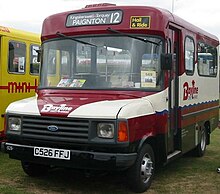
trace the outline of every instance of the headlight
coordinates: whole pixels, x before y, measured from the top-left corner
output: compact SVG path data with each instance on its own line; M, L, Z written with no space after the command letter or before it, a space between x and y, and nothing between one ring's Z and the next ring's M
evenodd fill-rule
M98 123L97 128L97 133L98 137L105 138L113 138L114 136L114 124L110 123Z
M9 117L8 120L8 129L11 131L21 131L21 119L16 117Z

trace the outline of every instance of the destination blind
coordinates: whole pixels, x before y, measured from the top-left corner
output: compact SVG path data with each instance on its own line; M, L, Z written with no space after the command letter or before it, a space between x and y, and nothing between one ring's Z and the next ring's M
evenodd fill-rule
M121 10L112 10L110 11L91 12L79 13L74 13L67 16L66 25L68 27L84 26L95 25L115 24L119 24L122 20L122 18L123 14Z

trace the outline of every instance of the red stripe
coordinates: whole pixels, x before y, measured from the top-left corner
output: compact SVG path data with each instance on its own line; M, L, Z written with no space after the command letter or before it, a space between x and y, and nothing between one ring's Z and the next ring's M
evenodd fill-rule
M219 110L218 105L219 107L219 102L215 102L211 103L203 104L191 107L185 108L181 111L181 116L182 116L180 120L180 124L181 128L192 125L199 122L203 121L208 120L215 117L216 118L218 118ZM187 114L189 114L192 113L192 115L187 116ZM214 108L209 110L208 110L209 108ZM184 116L185 114L185 118ZM202 112L199 112L200 111ZM197 112L199 113L196 113ZM194 113L196 114L193 114Z
M195 105L190 106L186 107L184 107L181 109L181 113L182 115L195 112L210 108L217 106L219 106L219 101L215 101L215 102L206 103Z
M3 90L7 90L8 88L8 86L0 86L0 91L2 89Z

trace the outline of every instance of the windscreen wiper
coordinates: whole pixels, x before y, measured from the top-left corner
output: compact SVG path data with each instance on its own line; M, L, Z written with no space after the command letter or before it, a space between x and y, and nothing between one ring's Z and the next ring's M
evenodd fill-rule
M137 37L126 33L121 32L117 30L115 30L109 27L110 28L105 29L108 31L118 34L122 35L135 39L142 41L146 43L151 43L156 45L159 46L159 43L154 42L149 40Z
M96 45L86 42L85 42L81 40L79 40L75 38L67 36L59 32L56 33L56 34L61 37L66 38L64 39L69 39L83 44L88 45L95 47L98 47Z

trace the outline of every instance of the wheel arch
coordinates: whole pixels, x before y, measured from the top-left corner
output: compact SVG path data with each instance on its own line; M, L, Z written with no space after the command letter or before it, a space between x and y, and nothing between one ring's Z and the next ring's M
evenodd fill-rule
M140 142L138 146L137 152L139 152L143 146L143 145L148 144L151 146L154 152L154 154L156 165L162 164L162 163L166 162L166 146L165 142L161 137L149 136L144 136ZM162 145L163 143L163 147Z

